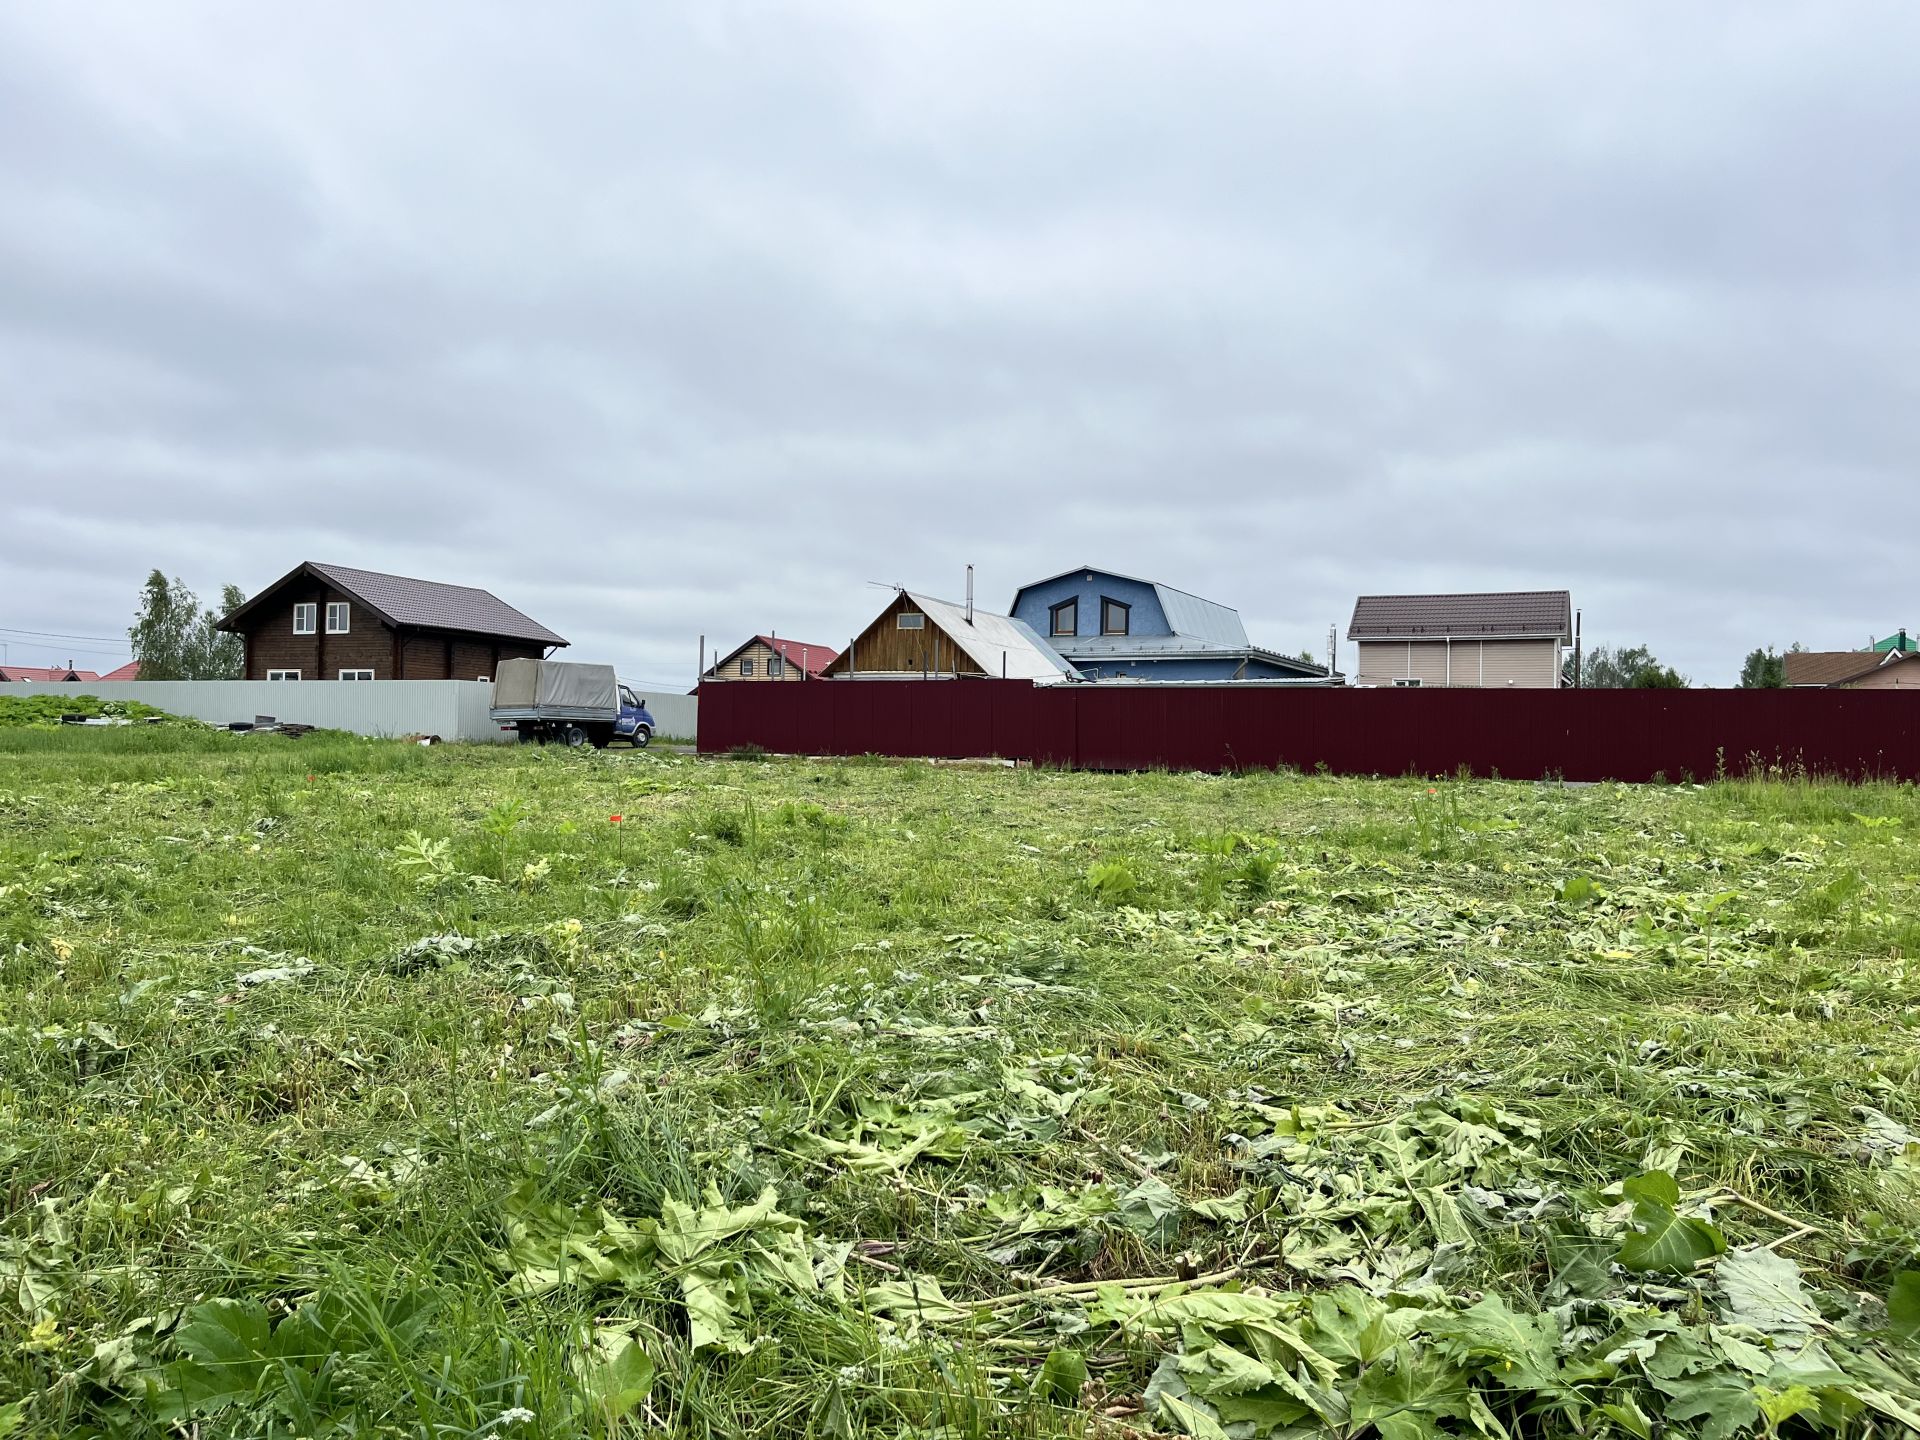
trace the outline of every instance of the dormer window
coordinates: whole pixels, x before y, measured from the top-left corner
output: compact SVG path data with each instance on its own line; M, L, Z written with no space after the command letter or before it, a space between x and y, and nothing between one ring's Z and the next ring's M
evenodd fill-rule
M1101 634L1107 636L1124 636L1129 634L1130 620L1130 605L1110 598L1103 597L1101 604Z
M1058 603L1050 607L1050 637L1069 637L1077 635L1077 599L1070 599Z

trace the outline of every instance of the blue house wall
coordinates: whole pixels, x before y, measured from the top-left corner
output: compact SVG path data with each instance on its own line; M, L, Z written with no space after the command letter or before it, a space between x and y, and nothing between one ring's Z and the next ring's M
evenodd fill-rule
M1237 679L1298 679L1300 672L1257 659L1246 660L1243 671L1240 658L1200 656L1158 659L1129 659L1117 656L1101 655L1071 662L1088 679L1132 678L1165 681L1213 681Z
M1053 635L1051 629L1051 607L1071 598L1077 600L1077 636L1097 639L1101 634L1101 598L1109 598L1130 605L1129 638L1150 637L1166 638L1173 634L1152 584L1084 569L1023 590L1011 612L1064 654L1073 648L1071 638Z
M1192 594L1138 579L1086 567L1028 585L1017 592L1009 613L1032 628L1087 678L1183 681L1219 681L1241 679L1296 679L1321 673L1316 667L1264 656L1250 645L1236 611ZM1129 606L1128 631L1123 637L1102 635L1102 601L1110 599ZM1075 634L1052 634L1052 609L1067 600L1076 601Z

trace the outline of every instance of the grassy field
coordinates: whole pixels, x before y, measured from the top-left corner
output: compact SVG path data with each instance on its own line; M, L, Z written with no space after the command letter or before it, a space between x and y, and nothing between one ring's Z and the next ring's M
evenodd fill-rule
M914 764L704 762L664 755L417 747L340 738L274 739L165 728L0 734L0 1434L1103 1436L1904 1435L1920 1422L1920 793L1782 782L1651 788L1164 774L1121 777Z

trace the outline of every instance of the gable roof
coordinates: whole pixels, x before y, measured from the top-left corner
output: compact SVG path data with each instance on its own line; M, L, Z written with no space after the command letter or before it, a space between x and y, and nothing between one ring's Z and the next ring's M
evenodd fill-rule
M1911 652L1920 650L1920 642L1909 635L1906 629L1902 628L1893 635L1874 641L1869 648L1875 652L1904 651Z
M770 635L756 634L744 641L733 651L714 661L706 673L711 675L732 662L743 652L755 644L762 644L773 650L782 660L804 670L808 676L816 678L840 653L834 647L789 639L779 639Z
M1884 667L1915 659L1912 651L1856 651L1822 652L1789 652L1784 655L1786 687L1832 687L1859 679Z
M1360 596L1357 600L1346 639L1361 640L1454 637L1487 638L1554 638L1566 644L1571 640L1571 602L1568 590Z
M134 681L139 679L140 664L136 661L131 661L124 665L98 676L98 680L111 682Z
M92 671L75 670L68 667L40 667L9 665L0 668L0 681L60 683L85 682L95 681L105 678Z
M1173 635L1231 648L1247 648L1250 642L1237 610L1169 585L1088 565L1083 565L1021 586L1015 593L1012 608L1017 608L1020 598L1026 591L1075 574L1102 575L1152 587ZM1143 643L1169 637L1141 637Z
M860 632L861 639L886 622L902 599L910 602L954 647L967 655L988 678L1029 679L1039 684L1081 678L1076 670L1022 621L975 608L970 623L964 605L902 589L897 591L877 617ZM848 653L835 660L835 679L862 678L878 672L852 669Z
M1049 682L1077 677L1074 668L1030 627L1020 620L975 608L970 625L963 605L913 592L904 592L939 628L989 676Z
M222 631L239 630L238 621L289 582L303 574L312 574L362 603L391 625L479 634L565 647L569 642L484 589L423 580L338 565L304 562L218 622Z

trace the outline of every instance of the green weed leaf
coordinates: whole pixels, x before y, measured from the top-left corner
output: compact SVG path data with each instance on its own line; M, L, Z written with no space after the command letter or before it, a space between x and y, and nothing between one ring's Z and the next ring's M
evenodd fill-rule
M655 1373L654 1362L633 1339L615 1330L596 1331L589 1352L575 1360L575 1374L581 1397L595 1416L609 1426L639 1408L649 1397Z
M1077 1350L1057 1348L1049 1352L1037 1379L1035 1393L1042 1398L1061 1406L1075 1405L1088 1378L1088 1369L1084 1356Z
M1889 1327L1894 1334L1907 1338L1920 1336L1920 1271L1902 1271L1896 1277L1887 1298L1887 1310Z
M1664 1172L1654 1171L1623 1183L1623 1193L1634 1202L1634 1210L1617 1258L1621 1264L1633 1271L1689 1272L1699 1262L1724 1253L1728 1245L1722 1232L1713 1224L1677 1213L1680 1194L1676 1181Z

